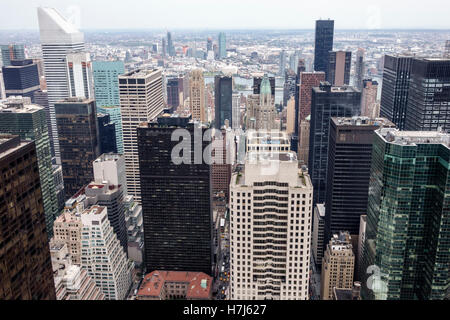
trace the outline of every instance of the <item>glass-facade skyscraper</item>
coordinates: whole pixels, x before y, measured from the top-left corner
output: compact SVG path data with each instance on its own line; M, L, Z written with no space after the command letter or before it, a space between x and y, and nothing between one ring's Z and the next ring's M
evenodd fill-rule
M9 45L0 45L1 54L2 58L3 65L4 67L12 65L11 64L11 60L25 60L24 45L20 44L11 44Z
M226 36L224 32L220 32L218 38L218 44L219 42L218 51L218 55L219 59L222 59L227 57L226 44Z
M352 117L360 114L360 107L361 93L352 87L333 87L327 82L321 82L319 87L312 88L311 112L309 154L309 158L308 163L309 167L309 171L314 188L314 194L313 196L314 204L325 202L327 175L328 149L330 124L330 117Z
M19 135L22 140L34 140L35 142L41 188L47 233L50 237L53 232L53 222L59 214L57 196L53 176L51 149L46 118L46 113L44 108L40 106L31 104L29 99L20 97L10 97L4 104L0 104L0 133Z
M215 128L220 129L225 124L225 120L228 119L231 126L232 118L232 77L220 76L216 76L215 79Z
M314 62L314 71L322 71L327 73L328 71L329 52L333 50L334 24L334 20L316 20L315 39Z
M449 201L450 197L450 150L449 145L450 135L441 132L405 131L389 128L376 130L373 146L365 241L360 272L363 298L387 299L391 300L434 299L443 300L449 289L450 247L449 239L450 213Z
M124 63L121 61L93 61L93 72L96 104L97 106L97 112L109 114L111 122L115 124L116 136L116 141L118 153L123 154L123 139L122 122L120 106L120 101L118 76L125 73Z

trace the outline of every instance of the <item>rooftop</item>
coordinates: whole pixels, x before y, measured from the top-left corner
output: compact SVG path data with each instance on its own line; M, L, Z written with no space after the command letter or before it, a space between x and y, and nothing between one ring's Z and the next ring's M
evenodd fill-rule
M38 105L31 103L31 99L27 97L17 96L11 96L6 99L0 101L0 113L33 113L45 109Z
M386 127L386 126L395 128L395 124L385 118L372 118L361 116L355 116L353 117L332 117L331 119L335 125L340 126L373 126Z
M149 76L161 70L158 69L137 69L119 76L119 78L144 78Z
M382 128L374 132L378 135L385 141L389 143L401 145L406 146L415 146L419 144L442 144L449 148L450 146L450 134L445 133L441 131L401 131L397 129L393 128Z
M146 275L140 287L137 295L143 297L147 296L159 298L161 295L161 291L166 282L173 282L188 283L188 288L186 294L186 299L209 299L212 288L212 278L204 273L200 272L170 271L154 271Z

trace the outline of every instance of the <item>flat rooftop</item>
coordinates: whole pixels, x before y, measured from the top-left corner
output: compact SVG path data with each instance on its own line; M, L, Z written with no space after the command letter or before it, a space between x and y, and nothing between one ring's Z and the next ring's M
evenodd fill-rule
M353 117L332 117L331 119L336 126L362 126L360 127L369 126L375 126L384 127L386 126L394 128L395 124L385 118L372 118L361 116L355 116Z
M438 131L401 131L397 129L393 128L383 128L374 132L378 135L383 138L384 141L391 143L405 146L408 145L412 146L420 144L442 144L449 148L450 146L450 135L444 132Z
M120 75L119 74L119 78L141 78L149 76L161 70L159 69L137 69L130 72Z

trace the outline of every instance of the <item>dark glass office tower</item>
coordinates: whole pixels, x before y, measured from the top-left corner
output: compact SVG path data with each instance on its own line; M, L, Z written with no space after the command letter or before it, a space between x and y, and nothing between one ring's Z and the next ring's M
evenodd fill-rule
M315 43L314 71L322 71L327 73L329 57L329 52L333 50L334 24L334 20L316 20Z
M413 57L399 56L392 56L386 55L384 58L384 64L382 90L381 97L380 116L386 118L391 121L401 130L405 130L405 119L407 111L411 68Z
M215 79L215 128L220 129L225 124L225 120L228 119L231 127L232 119L232 77L222 76L216 76Z
M209 141L204 141L194 147L194 125L188 123L189 118L159 118L157 123L150 123L141 125L137 128L142 204L143 211L146 266L146 272L157 270L171 270L203 272L212 276L212 227L210 166L200 159L200 164L194 164L194 148L200 148L200 158ZM178 129L186 129L185 134L191 134L184 140L191 149L185 156L189 159L189 163L174 164L171 155L175 146L179 145L182 138L178 141L171 141L172 134ZM197 128L200 137L205 132L207 128Z
M450 59L412 59L411 71L407 110L405 118L405 130L415 130L434 131L441 127L445 132L450 132L450 97Z
M373 145L366 231L362 262L360 272L363 298L369 298L395 300L441 300L448 296L450 259L450 211L449 202L450 176L449 165L450 161L449 134L435 132L399 131L395 129L382 129L376 131ZM374 283L378 275L382 277L377 281L381 285L373 290L367 287ZM367 282L369 276L371 281Z
M5 135L0 135L0 193L0 300L56 300L51 260L50 256L43 203L41 191L36 149L34 142L26 141L21 141L19 136Z
M33 59L28 59L24 60L11 60L10 65L2 68L6 97L13 96L20 96L29 97L33 103L34 101L34 93L40 89L40 82L38 68L37 64L33 63Z
M333 87L327 82L321 82L319 87L313 87L312 92L310 132L309 155L308 163L309 167L309 173L313 184L314 190L313 198L314 204L325 202L327 175L328 151L330 121L331 117L351 117L360 114L360 107L361 93L352 87Z
M170 107L170 108L172 112L176 110L180 104L179 96L180 88L179 84L180 82L178 78L171 78L173 79L168 79L167 84L167 106Z
M53 157L55 156L54 143L52 127L51 122L50 110L47 90L38 90L33 93L34 97L34 103L41 106L45 109L47 126L48 128L48 134L50 142L52 158Z
M117 153L116 131L116 127L114 123L110 121L110 115L106 114L98 113L97 116L100 144L100 154L107 153Z
M329 146L327 170L326 196L325 234L324 245L328 243L333 234L338 234L342 231L348 231L352 237L357 237L359 233L360 216L366 214L369 188L369 182L372 154L372 146L374 135L374 131L381 127L396 127L393 123L383 118L371 119L364 117L354 117L350 118L332 117L330 123Z
M55 104L55 109L57 124L58 136L60 147L61 160L66 200L70 198L82 188L93 180L93 161L100 156L100 147L95 100L91 99L72 98L68 98Z
M169 56L175 56L175 49L173 43L171 32L167 32L167 44L168 52Z

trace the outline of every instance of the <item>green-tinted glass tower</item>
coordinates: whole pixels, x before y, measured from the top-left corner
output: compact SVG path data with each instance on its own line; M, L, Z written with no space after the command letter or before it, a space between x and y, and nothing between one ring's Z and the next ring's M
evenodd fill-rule
M0 133L19 135L22 140L34 140L36 147L39 172L46 223L47 234L51 237L53 233L53 222L59 214L57 196L53 176L51 156L51 150L45 109L37 105L32 105L29 98L15 97L10 97L0 105Z
M367 218L366 237L363 252L362 266L359 271L363 281L363 298L368 299L409 300L414 299L444 299L449 289L450 245L450 134L435 132L401 131L390 128L376 130L373 147Z
M125 73L124 63L121 61L93 61L93 67L94 83L97 112L109 114L111 122L115 124L116 130L116 141L118 153L123 154L123 138L119 91L118 76Z

